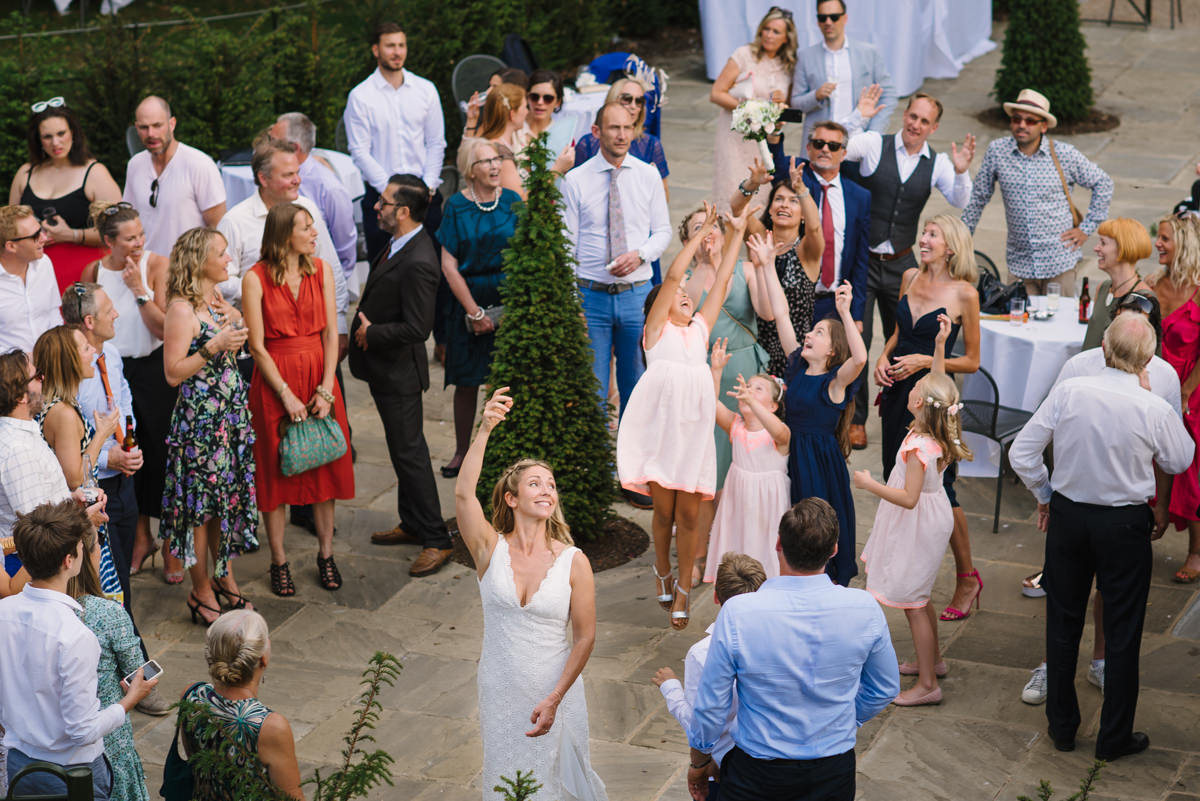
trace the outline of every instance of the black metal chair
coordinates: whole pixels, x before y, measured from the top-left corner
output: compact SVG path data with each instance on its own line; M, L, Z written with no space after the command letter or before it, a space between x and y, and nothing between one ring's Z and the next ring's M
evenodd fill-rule
M8 792L3 801L21 801L26 798L41 801L93 801L94 797L93 777L90 767L84 766L65 767L47 762L33 762L10 778ZM17 788L23 778L36 773L49 773L61 779L67 785L64 793L35 795L17 794Z
M977 266L981 269L985 270L998 280L1000 279L999 271L994 261L986 254L979 250L975 250L975 255Z
M1008 451L1013 441L1034 413L1000 405L998 385L990 373L981 366L977 373L985 379L991 391L991 400L964 399L960 416L962 430L991 439L1001 445L1000 463L997 477L993 526L992 532L997 533L1003 483L1006 467L1011 471L1011 466L1008 461Z
M487 90L491 75L498 70L506 67L505 63L497 57L485 54L474 54L461 59L454 67L451 78L453 96L459 108L461 117L465 123L465 104L474 92Z

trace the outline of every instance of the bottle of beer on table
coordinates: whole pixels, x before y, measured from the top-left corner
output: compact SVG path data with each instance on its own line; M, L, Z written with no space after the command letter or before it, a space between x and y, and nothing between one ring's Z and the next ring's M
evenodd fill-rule
M1082 280L1082 287L1079 298L1078 323L1087 325L1089 319L1088 310L1091 298L1089 293L1088 278L1084 277Z

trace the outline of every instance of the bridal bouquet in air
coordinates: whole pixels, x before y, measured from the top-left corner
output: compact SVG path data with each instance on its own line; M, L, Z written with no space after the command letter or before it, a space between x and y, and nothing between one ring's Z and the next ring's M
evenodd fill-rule
M742 102L733 110L731 129L742 135L744 139L757 142L762 163L767 166L770 171L774 173L773 162L766 140L767 136L774 133L780 118L783 106L767 100L750 99Z

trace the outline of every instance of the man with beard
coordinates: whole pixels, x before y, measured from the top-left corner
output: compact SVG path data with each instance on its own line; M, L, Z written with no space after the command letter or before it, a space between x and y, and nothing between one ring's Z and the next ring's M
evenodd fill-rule
M226 194L219 170L210 156L173 138L176 122L166 101L151 94L140 103L135 112L135 128L145 150L134 155L128 162L123 199L138 209L146 234L145 250L168 257L176 240L185 231L198 226L215 227L226 212Z

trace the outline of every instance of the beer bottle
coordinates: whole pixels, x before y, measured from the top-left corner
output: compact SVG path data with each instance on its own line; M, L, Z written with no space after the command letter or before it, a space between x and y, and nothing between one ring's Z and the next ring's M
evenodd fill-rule
M122 444L123 451L130 451L137 448L138 444L134 429L133 419L131 415L127 415L125 419L125 432Z
M1091 299L1088 284L1088 278L1084 277L1082 281L1082 287L1079 298L1078 322L1085 325L1089 322L1088 310Z

